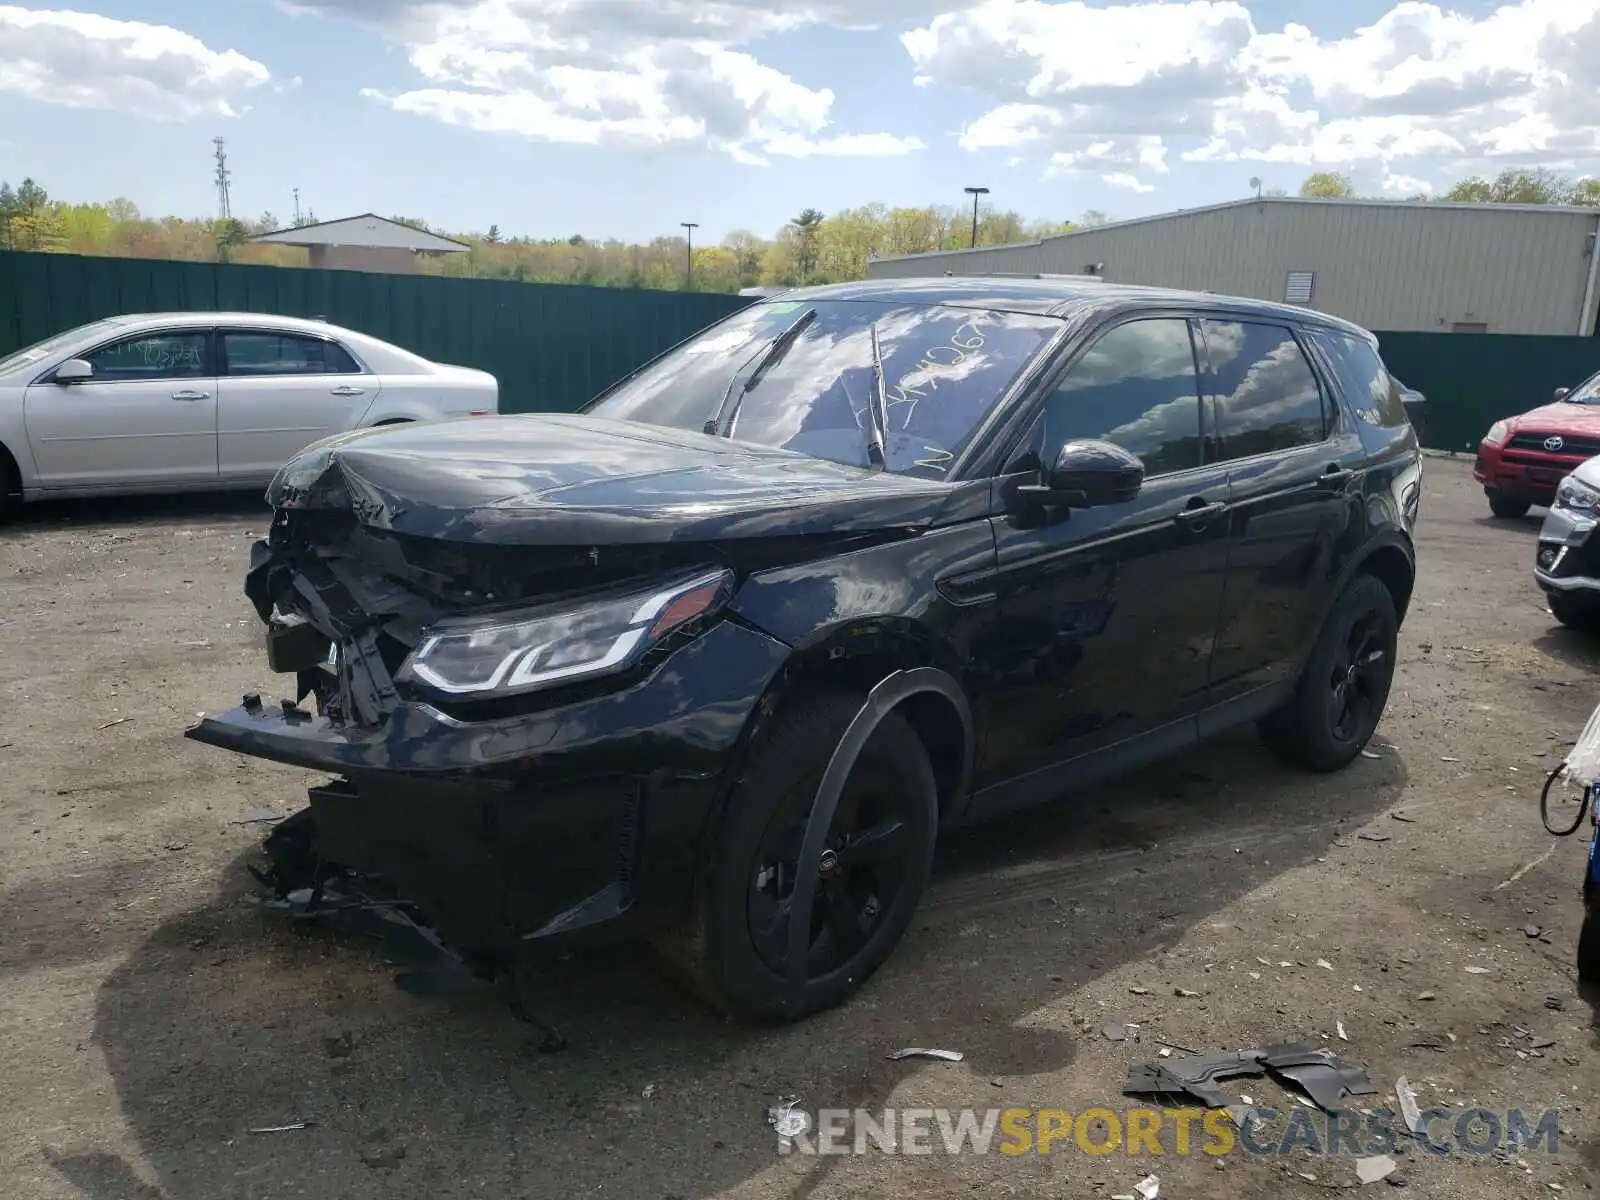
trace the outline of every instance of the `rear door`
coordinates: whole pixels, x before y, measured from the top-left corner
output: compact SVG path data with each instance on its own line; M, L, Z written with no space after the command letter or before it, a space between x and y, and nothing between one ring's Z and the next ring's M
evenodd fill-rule
M366 372L352 354L336 341L311 335L262 329L229 328L219 331L221 371L217 431L221 476L230 479L265 479L312 442L355 426L380 391L379 377Z
M90 380L56 384L48 378L27 388L24 401L26 429L41 489L109 490L209 484L217 480L216 382L210 329L179 329L139 333L111 341L82 356L94 367Z
M1210 421L1208 457L1226 465L1231 505L1228 564L1217 643L1211 661L1215 703L1242 702L1267 685L1292 681L1317 634L1353 520L1360 520L1365 453L1360 437L1318 377L1294 329L1267 319L1208 318L1201 323L1205 365L1202 377Z

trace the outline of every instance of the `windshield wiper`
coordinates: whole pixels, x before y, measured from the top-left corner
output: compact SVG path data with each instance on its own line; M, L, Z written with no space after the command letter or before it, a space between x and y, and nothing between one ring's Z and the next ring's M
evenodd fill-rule
M804 330L817 316L816 309L809 309L774 338L763 352L750 361L736 373L716 411L703 427L704 434L730 437L743 398L758 385L764 374L781 360Z
M867 411L869 423L867 451L869 462L880 470L886 470L887 385L877 328L875 321L870 329L870 336L874 376L874 383Z

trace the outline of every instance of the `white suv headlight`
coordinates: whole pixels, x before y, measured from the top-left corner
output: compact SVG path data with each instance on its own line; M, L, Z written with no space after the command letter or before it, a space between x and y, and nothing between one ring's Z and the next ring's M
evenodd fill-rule
M1556 507L1583 512L1593 512L1600 503L1600 491L1581 482L1569 474L1558 487L1556 497Z
M628 669L672 631L721 605L731 590L732 572L716 571L648 591L639 591L497 617L455 617L425 629L415 650L396 677L452 696L477 698L520 694Z

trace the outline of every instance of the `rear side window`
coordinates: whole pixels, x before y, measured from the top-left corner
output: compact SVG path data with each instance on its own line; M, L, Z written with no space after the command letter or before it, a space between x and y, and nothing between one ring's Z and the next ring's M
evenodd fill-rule
M1231 460L1319 443L1326 437L1327 421L1321 389L1299 343L1287 326L1207 319L1202 323L1208 368L1207 382L1214 404L1218 460Z
M1340 389L1354 414L1366 424L1385 427L1399 427L1407 424L1407 416L1397 386L1387 370L1375 346L1363 339L1327 330L1315 330L1311 336L1326 358Z
M316 338L263 332L224 332L223 339L228 375L238 377L349 374L359 373L360 368L346 351L335 343Z

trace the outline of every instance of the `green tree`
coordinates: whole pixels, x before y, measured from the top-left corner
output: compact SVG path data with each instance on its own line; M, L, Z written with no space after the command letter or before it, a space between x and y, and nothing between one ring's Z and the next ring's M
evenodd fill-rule
M798 240L796 263L801 282L809 280L817 260L817 242L821 225L825 218L823 213L816 209L808 207L790 221L789 227L793 229Z
M1341 172L1314 172L1303 182L1299 190L1299 196L1311 198L1348 199L1356 197L1356 191L1350 179Z
M1078 227L1087 228L1098 227L1109 223L1111 219L1109 215L1102 210L1092 209L1082 213L1077 223Z
M1587 177L1578 180L1574 185L1568 198L1569 204L1591 207L1600 207L1600 179Z
M498 224L491 224L487 233L484 238L485 242L491 246L500 244L501 240L501 233Z

